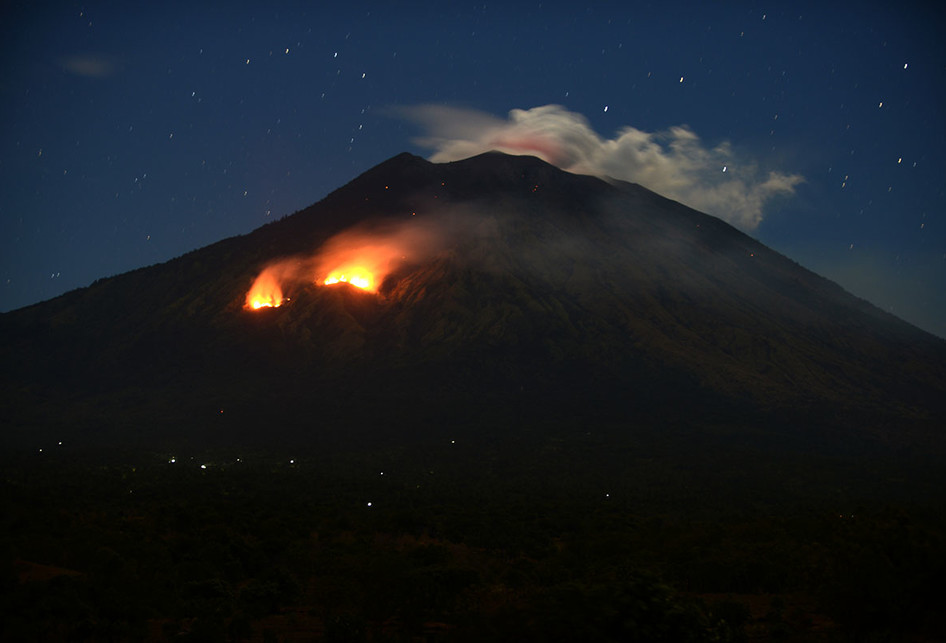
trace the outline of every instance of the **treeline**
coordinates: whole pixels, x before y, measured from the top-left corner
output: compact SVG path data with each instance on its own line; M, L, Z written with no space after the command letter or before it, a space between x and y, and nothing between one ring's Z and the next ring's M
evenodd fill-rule
M550 471L514 454L484 451L475 459L448 442L436 449L328 456L256 453L124 454L105 464L39 457L5 466L3 486L1 636L4 640L164 640L186 632L191 640L232 641L307 637L317 640L602 640L691 641L920 639L940 635L946 551L944 516L934 506L881 503L829 512L830 500L818 506L773 497L761 505L757 489L722 499L709 489L693 489L693 478L649 471L643 465L616 482L606 471ZM540 461L553 464L557 458L545 452Z

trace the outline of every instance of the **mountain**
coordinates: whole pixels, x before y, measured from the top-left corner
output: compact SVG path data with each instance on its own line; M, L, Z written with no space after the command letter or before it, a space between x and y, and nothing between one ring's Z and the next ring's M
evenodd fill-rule
M842 447L866 445L882 449L942 449L946 410L946 343L880 310L724 223L631 183L566 173L533 157L490 154L438 165L405 153L382 163L306 209L240 237L230 238L162 264L135 270L0 317L4 421L3 442L31 447L54 440L95 443L334 442L411 440L445 430L506 437L523 428L604 425L631 432L640 426L670 426L707 436L723 426L729 439ZM316 283L321 257L346 245L391 248L374 293L343 283L327 286ZM252 311L244 305L257 277L271 266L284 279L284 305Z
M43 303L0 315L0 595L2 640L254 640L575 641L942 640L944 553L946 343L878 309L725 224L633 184L565 173L535 158L490 154L439 165L405 154L386 161L300 213L164 263L107 279Z

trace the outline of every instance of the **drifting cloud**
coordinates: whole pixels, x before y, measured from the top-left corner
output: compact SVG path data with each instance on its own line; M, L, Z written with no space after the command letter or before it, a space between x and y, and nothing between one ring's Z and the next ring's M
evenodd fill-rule
M85 54L83 55L74 55L63 58L61 62L64 69L69 72L79 76L91 78L106 78L112 75L118 71L118 66L112 58L104 55Z
M752 159L739 158L727 141L709 149L687 126L677 126L661 132L647 132L631 127L622 128L613 139L603 138L596 133L585 118L558 105L547 105L525 110L512 110L506 120L473 110L433 105L422 105L401 109L401 115L425 127L426 135L416 140L418 144L434 150L431 160L435 162L454 161L492 150L516 154L532 154L570 172L607 176L636 183L749 230L756 228L762 219L764 205L776 195L790 195L803 179L800 175L772 171L764 173Z

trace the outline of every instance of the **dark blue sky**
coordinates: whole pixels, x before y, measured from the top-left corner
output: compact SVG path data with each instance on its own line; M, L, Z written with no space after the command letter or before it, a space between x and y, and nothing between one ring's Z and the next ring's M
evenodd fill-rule
M417 105L459 108L505 121L510 111L558 104L608 144L628 128L653 135L670 155L670 141L661 135L680 125L699 138L699 145L671 162L717 163L719 145L762 180L769 171L805 179L761 204L761 222L746 231L815 271L925 329L946 337L946 57L943 17L926 3L727 3L709 8L702 3L596 3L588 9L559 3L321 3L266 6L261 3L155 3L151 9L131 8L131 3L30 3L0 13L0 110L0 310L9 310L239 234L311 204L372 166L404 150L430 157L438 149L417 144L435 125L416 116Z

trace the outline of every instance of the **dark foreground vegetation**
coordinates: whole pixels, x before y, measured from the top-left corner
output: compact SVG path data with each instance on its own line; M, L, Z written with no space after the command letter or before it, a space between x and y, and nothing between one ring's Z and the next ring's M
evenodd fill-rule
M319 451L227 450L87 453L61 445L5 455L2 486L0 636L3 640L374 641L897 641L942 640L946 540L940 476L935 467L913 462L908 470L879 458L754 453L750 447L683 450L671 432L636 449L608 450L608 431L580 430L475 446L464 436L445 436L414 446Z

